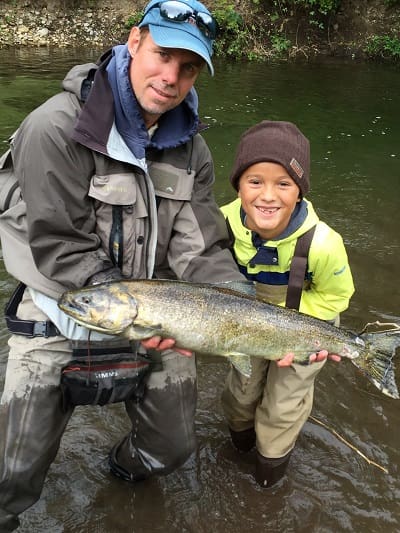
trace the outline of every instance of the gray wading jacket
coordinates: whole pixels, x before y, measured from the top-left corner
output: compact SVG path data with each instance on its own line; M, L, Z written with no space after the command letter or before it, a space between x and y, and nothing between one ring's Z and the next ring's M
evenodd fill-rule
M8 272L18 280L52 298L57 298L64 290L83 287L92 275L120 263L123 275L129 278L174 277L188 281L211 282L243 279L230 255L225 223L213 198L214 171L211 155L202 137L197 133L187 142L168 149L147 149L145 162L134 157L115 128L113 98L104 65L88 64L74 67L63 81L63 92L54 96L32 112L23 122L11 142L11 152L4 162L20 183L22 200L0 215L0 231L5 265ZM88 86L88 74L96 72L86 104L81 101L82 89ZM119 219L112 212L118 209Z

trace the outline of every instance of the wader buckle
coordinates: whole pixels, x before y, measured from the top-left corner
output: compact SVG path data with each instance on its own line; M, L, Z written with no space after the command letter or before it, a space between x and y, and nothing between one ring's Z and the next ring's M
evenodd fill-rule
M47 338L53 336L60 335L60 333L56 327L52 322L48 321L31 321L33 322L33 326L32 337L42 336Z
M11 297L5 308L5 320L9 331L14 334L26 336L31 338L40 336L46 338L60 335L58 328L50 321L39 321L19 319L16 315L18 306L22 299L26 286L26 285L20 282Z

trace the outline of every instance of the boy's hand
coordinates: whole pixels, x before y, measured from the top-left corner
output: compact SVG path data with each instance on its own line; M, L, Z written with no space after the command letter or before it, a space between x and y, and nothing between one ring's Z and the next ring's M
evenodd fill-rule
M309 360L310 365L315 362L321 362L327 359L327 358L332 360L336 362L341 362L341 357L336 354L331 354L326 350L322 350L314 354L310 355ZM277 367L286 367L290 366L293 362L294 358L294 354L290 352L290 353L286 354L283 358L276 361Z
M177 352L184 356L190 357L194 353L191 351L179 348L174 348L175 344L175 339L167 338L163 338L160 336L154 336L147 339L142 339L141 343L145 349L154 349L158 351L163 351L169 349L173 349Z

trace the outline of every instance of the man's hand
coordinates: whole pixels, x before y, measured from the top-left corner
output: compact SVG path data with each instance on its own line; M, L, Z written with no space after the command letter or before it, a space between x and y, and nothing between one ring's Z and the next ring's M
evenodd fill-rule
M341 357L336 354L331 354L326 350L322 350L309 356L309 363L311 364L315 362L321 362L327 359L332 360L336 362L341 362ZM290 352L290 353L286 354L283 358L276 361L277 367L286 367L290 366L293 362L294 358L294 354Z
M145 349L153 349L159 351L163 351L169 349L173 349L177 352L183 356L191 357L194 353L191 351L179 348L175 348L175 343L176 343L175 339L167 338L163 338L160 336L154 336L147 339L142 340L141 343Z
M122 279L122 274L121 270L117 267L110 267L110 268L100 271L93 275L87 280L86 285L94 285L106 282L113 281L117 281Z

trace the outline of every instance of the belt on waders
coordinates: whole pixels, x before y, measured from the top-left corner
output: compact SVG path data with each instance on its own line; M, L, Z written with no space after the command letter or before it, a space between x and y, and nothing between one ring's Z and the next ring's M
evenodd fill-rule
M32 338L37 337L51 337L61 335L55 324L49 320L45 321L38 321L21 319L16 316L18 306L22 300L23 295L26 288L25 284L20 282L5 307L5 320L9 331L14 334L21 335Z

